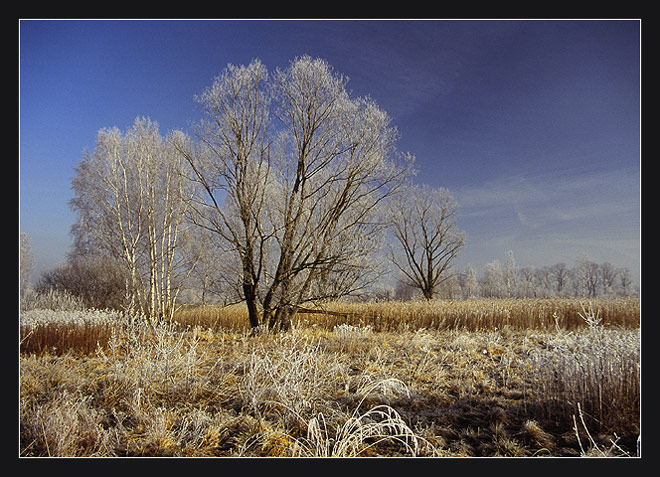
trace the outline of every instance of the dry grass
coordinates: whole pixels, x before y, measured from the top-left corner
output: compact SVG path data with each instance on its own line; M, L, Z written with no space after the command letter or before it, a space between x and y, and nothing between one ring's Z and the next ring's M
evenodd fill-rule
M315 326L330 329L345 324L362 327L369 326L376 332L424 329L481 331L507 327L523 330L529 329L554 330L558 327L567 331L585 327L583 316L587 301L571 298L543 298L539 299L487 299L418 301L414 302L391 301L362 303L349 303L335 302L319 305L319 309L339 313L343 316L318 313L299 313L295 318L299 326ZM177 313L177 320L188 325L235 331L246 331L248 324L247 311L243 305L234 305L230 307L207 306L203 307L187 307ZM599 311L602 325L637 329L640 325L640 301L638 297L604 298L591 300L593 307Z
M361 317L342 323L337 316L301 315L289 333L250 335L240 324L241 307L223 311L186 310L175 323L152 327L139 320L117 320L105 344L84 355L78 346L55 353L46 345L37 353L20 354L20 455L26 456L547 456L592 455L598 450L614 455L636 455L639 432L639 330L629 324L640 303L629 302L633 310L625 310L623 301L583 303L532 302L516 305L511 301L474 301L456 305L464 320L461 326L450 327L432 318L433 326L419 326L432 316L448 316L449 303L441 302L437 311L427 304L408 304L333 305L337 311L362 308ZM523 328L514 324L523 311L543 326ZM484 316L478 331L464 324L468 316ZM590 327L580 315L591 311L603 321ZM393 309L405 314L403 322L393 323ZM499 321L507 306L510 322ZM573 326L566 316L574 311L577 318ZM482 306L469 315L468 304ZM541 310L528 309L534 303L544 306ZM185 318L198 320L193 327ZM558 315L558 328L551 314Z
M93 353L99 345L106 346L112 334L113 330L120 320L120 316L117 312L101 311L68 311L44 309L24 311L20 313L20 353L39 354L49 353L54 354L73 353L86 354Z

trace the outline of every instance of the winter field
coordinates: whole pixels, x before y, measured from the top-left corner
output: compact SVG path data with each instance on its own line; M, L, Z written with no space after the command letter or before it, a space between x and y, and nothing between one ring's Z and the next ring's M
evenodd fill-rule
M150 324L147 320L108 311L23 310L20 320L20 456L414 456L430 457L507 456L513 457L596 456L636 457L640 455L640 298L583 299L545 299L486 299L420 302L336 303L325 306L323 314L298 313L289 332L251 333L244 307L187 307L178 311L173 322Z

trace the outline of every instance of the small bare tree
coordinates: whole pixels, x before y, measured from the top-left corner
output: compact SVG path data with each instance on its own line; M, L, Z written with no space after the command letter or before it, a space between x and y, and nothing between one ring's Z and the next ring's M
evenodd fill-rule
M610 262L605 262L600 265L600 269L601 279L603 289L603 293L606 297L614 293L614 289L616 278L619 273L619 270L615 268Z
M506 291L506 296L509 297L516 296L519 292L518 280L519 270L516 264L514 254L512 250L510 250L505 253L504 268L503 272Z
M602 283L602 279L600 267L597 263L592 261L585 256L582 256L577 259L575 268L576 272L576 277L579 281L581 286L581 295L588 297L596 297L598 293L599 288Z
M619 272L620 293L624 296L628 296L632 294L633 290L633 286L632 277L629 269L625 268L621 268Z
M476 276L476 272L472 265L468 265L464 273L465 276L464 281L464 299L472 298L476 296L478 292L478 285Z
M565 263L561 262L550 267L550 272L551 276L554 281L555 285L555 291L557 296L562 296L567 285L570 277L570 271L567 267Z
M182 134L177 135L177 148L188 161L197 191L193 201L193 221L222 240L233 254L240 271L237 278L252 326L286 326L291 315L301 304L345 295L363 286L365 273L369 271L369 256L385 225L377 216L378 206L409 174L409 161L395 162L395 130L389 126L388 115L369 99L351 99L345 89L347 79L335 73L325 61L304 56L291 62L288 68L271 75L258 59L245 66L228 66L207 90L196 99L208 118L195 126L196 142Z
M524 267L519 270L520 279L521 283L521 290L522 296L527 298L532 297L537 298L539 291L538 276L536 268L532 266L528 267Z
M504 298L506 291L504 275L500 261L496 259L484 265L484 273L480 280L482 295L486 297Z
M443 188L433 189L427 186L408 186L389 203L389 211L393 233L397 246L391 250L391 261L402 274L408 284L419 289L427 300L432 299L436 293L440 284L449 278L448 272L451 264L464 243L464 234L458 230L456 223L457 205L449 191Z

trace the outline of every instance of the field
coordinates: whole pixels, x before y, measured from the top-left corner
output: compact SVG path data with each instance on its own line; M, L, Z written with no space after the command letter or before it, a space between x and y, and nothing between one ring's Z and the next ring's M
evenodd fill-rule
M243 307L186 307L179 311L172 323L148 324L145 320L108 312L29 311L21 314L20 393L20 456L387 456L458 457L481 456L539 457L556 456L638 456L640 451L640 302L638 297L581 301L573 299L437 301L432 302L334 303L324 307L325 313L298 313L291 330L281 333L250 333Z

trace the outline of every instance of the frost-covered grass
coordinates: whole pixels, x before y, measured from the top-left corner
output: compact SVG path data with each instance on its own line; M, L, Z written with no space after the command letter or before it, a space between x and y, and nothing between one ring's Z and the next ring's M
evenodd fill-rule
M288 333L252 333L205 324L155 323L105 312L74 313L28 312L20 318L26 332L60 326L62 330L108 328L107 340L82 356L76 346L64 353L47 346L20 355L20 453L26 456L343 456L576 456L589 454L590 449L606 450L608 455L637 455L640 426L639 400L640 330L608 325L613 319L612 306L601 308L595 300L592 306L577 307L582 326L567 330L561 308L549 307L544 312L552 320L547 328L519 329L512 325L485 330L400 327L395 331L377 330L385 321L318 324L319 317L305 316L309 323L296 322ZM76 343L96 341L82 336ZM388 312L384 303L378 310Z
M35 327L50 324L69 324L82 326L89 325L105 325L117 323L122 315L116 311L100 310L67 311L44 309L39 310L29 310L20 313L20 326Z
M94 352L98 346L106 346L111 336L113 328L119 324L122 318L120 312L103 310L70 311L46 309L21 311L19 320L20 328L20 348L22 353L35 353L40 354L46 352L60 354L70 351L86 354Z
M578 403L588 419L620 432L630 426L637 430L640 416L640 379L641 373L640 330L614 330L592 325L588 330L552 334L544 339L543 346L536 348L527 361L527 372L533 383L533 391L542 405L548 419L564 420L576 414Z

